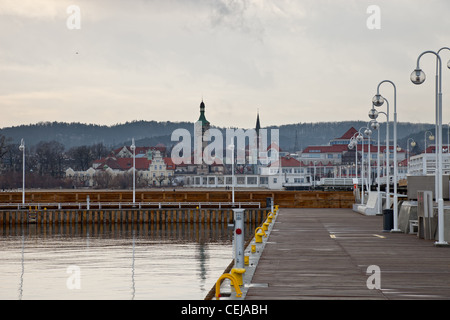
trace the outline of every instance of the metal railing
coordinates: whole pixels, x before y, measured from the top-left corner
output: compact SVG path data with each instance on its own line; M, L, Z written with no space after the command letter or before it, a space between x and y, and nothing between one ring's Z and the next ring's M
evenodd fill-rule
M172 208L194 208L198 209L207 208L216 208L220 209L225 208L261 208L261 202L134 202L75 202L73 203L69 202L67 203L0 203L0 210L9 210L13 209L22 210L33 209L31 210L54 209L87 209L85 210L94 209L148 209L155 208L153 209Z

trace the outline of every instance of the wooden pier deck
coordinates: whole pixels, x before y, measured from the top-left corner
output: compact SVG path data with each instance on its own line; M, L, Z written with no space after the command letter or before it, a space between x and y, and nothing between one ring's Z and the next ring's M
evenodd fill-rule
M281 209L256 269L245 300L279 300L326 299L332 300L369 299L397 300L418 299L450 299L450 247L436 247L433 241L421 239L412 234L382 232L382 216L366 216L356 213L349 209ZM371 265L379 266L381 289L368 289L367 282L373 273L366 273Z

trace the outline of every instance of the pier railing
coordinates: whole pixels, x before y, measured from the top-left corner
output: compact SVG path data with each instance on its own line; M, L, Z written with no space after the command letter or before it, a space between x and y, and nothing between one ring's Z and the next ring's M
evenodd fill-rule
M261 208L261 202L73 202L63 203L0 203L0 210L9 210L13 209L18 210L30 210L28 209L40 210L44 208L51 209L109 209L113 208L118 209L140 209L155 208L159 209L168 208L194 208L198 209L207 208L216 208L220 209L225 208Z

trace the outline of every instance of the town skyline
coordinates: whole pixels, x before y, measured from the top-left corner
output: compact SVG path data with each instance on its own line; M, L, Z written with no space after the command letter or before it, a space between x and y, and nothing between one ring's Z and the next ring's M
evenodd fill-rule
M194 121L199 101L205 101L209 121L216 126L253 128L258 109L265 126L297 123L368 120L367 114L378 83L388 78L397 85L398 122L434 123L434 84L435 58L423 58L422 67L428 77L423 86L412 85L409 76L416 66L417 55L426 50L435 50L450 44L450 38L446 33L450 25L446 17L450 4L443 0L435 0L426 5L419 1L377 1L379 28L370 28L377 20L370 1L312 1L298 2L261 0L247 1L163 0L126 2L118 0L79 1L51 0L21 1L19 5L13 1L5 0L0 5L0 39L4 45L0 49L0 110L2 114L0 128L42 122L75 122L108 126L133 121ZM450 122L445 106L450 100L449 86L450 72L446 67L450 52L443 50L443 123ZM392 88L382 86L381 93L393 103Z

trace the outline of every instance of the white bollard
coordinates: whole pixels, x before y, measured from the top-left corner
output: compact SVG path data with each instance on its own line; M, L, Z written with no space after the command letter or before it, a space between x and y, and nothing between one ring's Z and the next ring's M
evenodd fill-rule
M234 228L235 256L235 268L244 268L244 243L244 209L233 209L234 215L235 224Z

